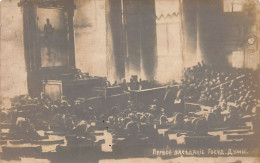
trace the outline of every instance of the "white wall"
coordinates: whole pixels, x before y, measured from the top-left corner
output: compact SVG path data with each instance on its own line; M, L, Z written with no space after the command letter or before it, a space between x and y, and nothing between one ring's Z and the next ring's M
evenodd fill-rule
M179 9L180 9L180 5L178 0L171 1L167 0L156 0L156 13L157 21L156 19L157 37L157 46L158 64L156 74L156 79L162 82L167 82L173 79L180 79L182 71L182 47L181 42L182 44L181 27L181 17Z
M93 76L107 76L106 61L106 31L105 8L105 0L75 0L75 4L77 8L75 11L74 20L75 37L76 59L76 66L84 72L89 72Z
M1 66L1 82L0 93L2 97L13 97L11 96L27 93L27 82L25 62L24 56L23 35L23 30L22 15L21 8L19 8L17 4L18 0L3 0L0 2L1 8L1 52L0 56Z

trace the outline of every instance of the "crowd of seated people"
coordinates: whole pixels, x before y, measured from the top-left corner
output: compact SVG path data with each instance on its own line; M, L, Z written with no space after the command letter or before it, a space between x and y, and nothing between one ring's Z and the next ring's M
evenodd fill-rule
M125 91L134 90L141 90L148 89L161 86L162 85L155 82L157 81L153 80L150 81L146 80L142 80L142 78L141 77L138 81L137 79L132 77L128 83L126 80L127 79L124 79L120 82L119 82L116 80L115 80L112 85L111 82L107 80L105 82L105 87L112 87L121 86Z
M17 112L12 112L12 122L14 127L12 128L11 132L15 133L19 133L19 135L24 135L27 137L34 138L37 133L33 127L37 124L52 126L59 126L63 128L61 131L63 132L67 132L68 135L75 135L79 137L83 137L89 139L87 140L95 141L95 139L91 133L91 125L94 121L97 126L103 127L103 129L109 128L116 129L122 133L124 133L128 136L132 137L139 136L148 136L152 138L152 139L157 138L159 139L159 135L154 128L153 124L156 120L160 124L166 124L168 120L164 113L164 110L158 106L154 103L149 106L143 106L135 104L133 101L128 101L128 104L124 107L115 105L106 111L105 109L101 114L97 112L95 108L88 105L86 102L78 101L68 102L65 98L60 102L56 101L52 101L47 98L39 99L35 98L35 100L25 96L21 98L24 99L23 104L19 104L17 103L14 107ZM20 108L26 105L30 105L34 104L37 109L37 116L33 113L32 115L26 114L24 118L18 110L23 110ZM22 130L25 134L20 134Z
M236 117L236 115L240 115L251 114L255 109L260 100L259 95L260 86L259 83L259 72L247 69L233 68L218 68L211 65L207 65L203 62L197 65L192 67L185 70L184 75L184 79L182 80L182 84L185 92L186 100L190 102L197 103L215 108L215 110L225 111L232 113L232 117Z
M142 80L142 78L138 78L140 79L138 80L136 75L132 75L128 83L125 78L118 82L116 79L114 82L109 81L105 76L104 81L103 87L115 87L120 86L122 87L124 91L135 90L139 90L148 89L161 86L162 85L158 83L154 80L148 81L150 80ZM73 74L74 74L73 78L78 80L82 80L87 79L92 77L88 74L90 73L83 73L80 69L74 68L73 70Z
M40 138L40 136L36 131L30 122L31 121L27 118L21 117L19 117L16 119L15 126L12 127L10 131L24 139L28 139L33 138L31 139L36 139Z
M14 130L21 131L21 127L26 128L30 131L35 132L28 124L28 122L33 124L37 121L42 121L38 124L58 125L64 127L63 131L70 132L79 136L87 137L90 141L95 139L90 133L91 129L91 123L95 122L97 126L103 126L103 128L116 129L116 134L124 134L133 138L143 136L149 137L151 141L164 140L158 133L158 131L154 128L154 124L162 125L167 124L173 125L169 130L188 129L192 121L183 121L189 115L179 109L177 112L182 112L173 114L174 118L170 121L170 117L167 113L167 108L155 100L148 105L140 104L130 100L125 106L114 105L113 107L104 109L102 113L98 112L96 108L87 104L89 103L80 100L70 101L64 98L60 101L53 101L46 96L44 96L40 99L37 98L33 99L28 96L20 96L19 102L14 107L18 111L23 109L18 109L23 105L34 104L38 110L38 114L30 116L28 121L28 117L12 116L14 125L17 126ZM210 122L210 119L218 119L217 122L221 119L225 122L235 125L242 116L253 112L257 104L259 104L259 79L256 72L249 70L232 68L223 72L221 69L217 69L202 62L197 65L185 70L179 95L177 97L185 96L188 102L190 101L204 105L209 106L213 108L212 113L208 114L203 121L198 121L202 124L197 124L200 128L204 128L205 122ZM140 84L142 80L137 81L132 79L128 84L125 79L120 83L115 82L111 86L107 80L107 87L114 86L121 86L131 90L140 90ZM222 111L228 111L228 116L220 116ZM154 82L150 82L151 86L155 86ZM200 133L205 134L204 130ZM211 121L214 123L217 121Z
M73 71L74 75L74 79L81 80L87 79L90 78L89 73L83 73L80 69L74 68Z
M171 123L166 114L164 109L159 106L155 101L149 105L141 105L137 104L132 101L128 101L128 105L125 107L113 106L108 113L104 116L106 120L106 124L108 127L108 131L110 128L113 130L112 135L118 136L122 135L127 139L121 143L132 144L133 139L137 142L141 138L146 137L150 143L157 143L157 145L164 145L167 143L167 139L158 133L158 131L154 125L165 125Z

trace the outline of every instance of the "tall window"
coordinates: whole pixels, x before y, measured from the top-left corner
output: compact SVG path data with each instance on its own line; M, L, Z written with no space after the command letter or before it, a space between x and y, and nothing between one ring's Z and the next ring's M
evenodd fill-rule
M247 0L223 0L223 11L226 12L241 12L243 7L243 3Z
M244 64L244 53L241 49L240 51L233 51L232 54L231 63L233 67L239 68L243 68Z

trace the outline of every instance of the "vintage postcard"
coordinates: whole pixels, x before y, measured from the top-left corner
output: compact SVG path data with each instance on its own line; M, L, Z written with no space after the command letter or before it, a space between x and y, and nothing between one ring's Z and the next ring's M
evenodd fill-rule
M260 163L260 0L254 0L0 0L0 163L119 163L123 162L136 163L146 162L187 163L201 162L252 163Z

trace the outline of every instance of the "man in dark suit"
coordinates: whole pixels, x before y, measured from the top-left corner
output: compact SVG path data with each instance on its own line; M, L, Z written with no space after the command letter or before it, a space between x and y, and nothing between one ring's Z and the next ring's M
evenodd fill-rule
M184 103L184 94L182 89L180 85L179 88L179 90L176 95L176 91L174 90L169 86L167 86L166 91L164 98L164 102L165 110L167 115L172 115L176 112L180 112L183 113L185 112Z
M179 86L179 90L174 101L175 107L175 112L178 112L185 113L185 108L184 97L185 99L183 91L182 86Z

